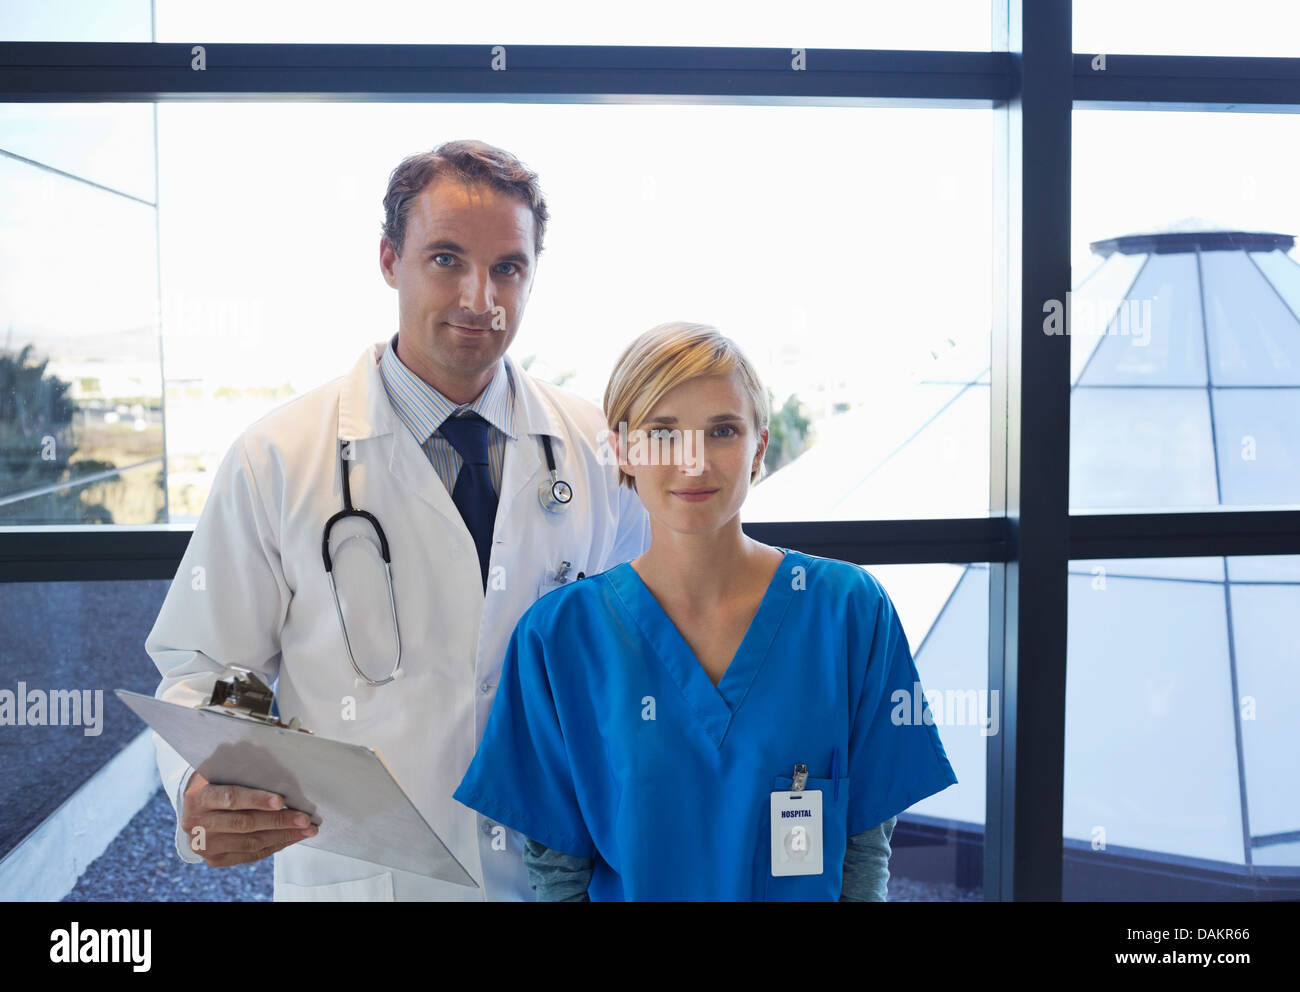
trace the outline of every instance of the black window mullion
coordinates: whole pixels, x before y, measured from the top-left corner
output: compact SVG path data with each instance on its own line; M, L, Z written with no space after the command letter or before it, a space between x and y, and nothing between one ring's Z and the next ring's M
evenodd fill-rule
M1044 303L1066 300L1070 284L1070 170L1072 78L1071 0L997 0L994 6L994 31L1001 29L1019 72L1019 91L996 112L995 227L1000 230L995 258L995 298L1003 295L994 329L992 448L1003 472L991 480L991 512L1006 511L1016 560L990 566L988 688L1002 703L1002 733L988 737L985 845L985 900L1060 900L1062 888L1063 782L1069 516L1068 507L1070 358L1068 337L1043 334Z

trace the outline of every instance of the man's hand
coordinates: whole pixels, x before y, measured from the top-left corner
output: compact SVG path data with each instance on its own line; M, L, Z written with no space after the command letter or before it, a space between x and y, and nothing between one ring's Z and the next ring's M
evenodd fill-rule
M284 808L284 799L275 793L232 785L212 784L196 772L191 777L184 794L181 827L189 838L191 847L211 867L226 867L261 860L298 841L315 835L317 830L306 813Z

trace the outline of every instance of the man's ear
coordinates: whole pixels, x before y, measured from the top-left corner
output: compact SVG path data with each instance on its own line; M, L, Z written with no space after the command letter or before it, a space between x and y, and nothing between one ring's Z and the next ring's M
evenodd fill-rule
M386 236L381 236L380 245L380 268L385 280L390 287L397 288L397 282L395 268L399 258Z

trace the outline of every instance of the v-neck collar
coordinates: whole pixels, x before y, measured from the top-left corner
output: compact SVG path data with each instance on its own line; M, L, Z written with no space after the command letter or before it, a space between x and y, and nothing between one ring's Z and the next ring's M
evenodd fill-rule
M634 620L656 656L676 683L716 747L721 748L732 718L743 702L766 659L773 640L786 612L794 587L790 571L798 565L806 565L800 553L779 548L784 554L761 600L757 611L719 683L716 687L684 637L629 562L603 573Z

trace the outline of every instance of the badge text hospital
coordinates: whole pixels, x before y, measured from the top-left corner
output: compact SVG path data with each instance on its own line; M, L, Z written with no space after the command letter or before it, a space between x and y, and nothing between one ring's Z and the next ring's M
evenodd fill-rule
M801 790L771 793L771 873L773 877L822 874L823 869L822 790Z

